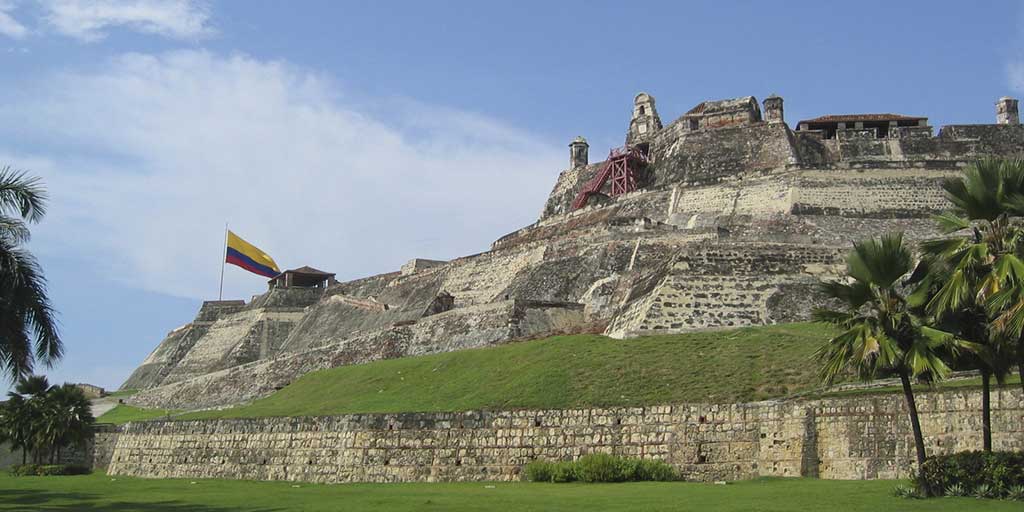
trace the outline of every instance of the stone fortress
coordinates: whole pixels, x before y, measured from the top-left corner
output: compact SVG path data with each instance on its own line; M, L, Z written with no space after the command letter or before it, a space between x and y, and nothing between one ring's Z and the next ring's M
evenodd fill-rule
M194 321L171 332L121 387L142 390L125 401L137 406L188 409L230 406L266 396L310 371L382 359L459 350L563 333L600 332L616 337L805 320L818 300L815 284L840 274L850 242L884 232L901 231L914 240L935 235L932 216L948 207L940 183L980 157L1024 154L1024 135L1015 98L998 99L995 124L930 126L926 117L891 114L827 115L787 125L783 98L772 95L760 103L753 97L704 101L665 126L651 94L637 94L623 147L611 151L605 161L590 163L588 142L581 136L569 143L569 166L559 176L537 222L497 239L489 251L448 261L413 259L398 271L340 283L331 274L307 267L290 270L271 280L269 290L250 301L206 301ZM861 478L906 474L914 449L895 435L908 432L901 406L888 397L859 402L667 406L624 410L540 411L348 416L322 419L273 419L131 424L104 453L114 474L153 476L225 476L327 481L513 478L521 464L536 456L567 457L601 446L626 454L667 458L695 478L741 478L760 475L809 475ZM974 395L924 397L932 443L950 450L973 425ZM1021 393L1000 392L997 445L1021 450Z
M814 284L840 272L851 242L877 233L902 230L912 239L934 235L930 216L948 207L939 184L979 157L1020 155L1024 150L1024 127L1020 126L1016 99L999 99L996 124L945 126L935 135L926 117L889 114L830 115L799 122L795 131L785 123L783 98L771 95L760 104L752 97L703 102L664 127L652 95L637 94L623 151L604 162L590 163L588 142L580 136L571 143L569 167L560 174L537 222L496 240L490 251L449 261L414 259L397 271L338 284L333 275L307 267L290 270L270 281L269 291L250 301L206 301L194 321L171 332L121 387L144 390L127 401L136 405L178 408L214 407L244 402L267 395L309 371L374 360L472 348L559 333L602 332L615 337L804 320L816 299Z

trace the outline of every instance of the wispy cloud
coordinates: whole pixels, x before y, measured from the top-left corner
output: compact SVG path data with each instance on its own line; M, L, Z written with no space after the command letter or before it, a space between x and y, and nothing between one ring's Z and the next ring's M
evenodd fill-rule
M208 10L204 5L192 0L41 0L45 19L49 26L58 33L84 41L95 41L105 38L109 29L121 27L145 33L149 33L177 39L196 39L211 33Z
M21 39L28 35L29 32L26 26L17 21L11 13L14 9L11 3L6 1L0 0L0 35L16 39Z
M561 145L542 142L527 134L481 115L405 101L389 102L380 98L351 99L331 80L285 63L191 51L157 55L128 54L91 73L64 73L23 88L21 97L0 107L0 118L18 119L17 132L6 135L0 122L0 154L10 154L11 164L43 173L54 197L51 215L38 230L41 250L73 252L105 266L110 276L146 289L185 297L208 298L215 292L224 220L230 220L234 230L270 253L283 266L311 265L351 277L392 270L411 257L452 257L485 250L492 239L534 220L562 162ZM241 271L229 270L225 288L235 296L260 291L262 281ZM3 145L14 138L37 141L30 152Z

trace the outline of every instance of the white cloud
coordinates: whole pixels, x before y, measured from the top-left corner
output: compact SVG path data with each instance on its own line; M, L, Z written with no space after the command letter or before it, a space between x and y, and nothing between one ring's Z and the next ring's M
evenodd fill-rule
M85 41L94 41L104 38L109 28L124 27L144 33L150 33L178 39L195 39L210 33L208 9L193 0L41 0L46 19L50 26L59 33Z
M0 34L15 39L21 39L28 35L28 29L14 18L11 14L13 10L13 5L8 2L0 0Z
M52 213L37 230L42 250L79 254L104 265L111 276L146 289L185 297L208 298L216 294L224 220L231 220L233 230L270 253L283 268L309 264L349 278L392 270L411 257L454 257L484 250L493 239L534 220L561 165L561 145L539 142L529 135L480 115L402 101L375 103L380 99L350 99L330 80L280 62L265 62L242 56L223 57L204 52L178 52L157 56L134 54L120 57L96 73L64 73L23 89L27 96L0 106L0 126L17 126L18 131L0 139L41 140L45 148L28 151L0 146L14 165L44 174L53 197ZM228 267L226 289L232 296L260 292L263 286L259 277Z

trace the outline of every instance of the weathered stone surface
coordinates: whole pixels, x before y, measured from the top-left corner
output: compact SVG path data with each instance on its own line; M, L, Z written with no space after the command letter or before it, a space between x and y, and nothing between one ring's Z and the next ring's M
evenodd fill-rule
M931 215L948 207L940 184L983 156L1018 156L1024 153L1024 126L1011 124L945 126L935 136L930 126L892 126L888 128L820 130L791 130L782 119L781 97L766 103L764 119L755 97L707 101L663 127L650 94L636 96L626 140L646 150L651 163L638 171L639 190L612 197L609 183L582 208L572 212L572 201L586 183L601 171L603 162L586 165L579 153L557 180L537 222L496 240L489 251L448 261L412 260L400 271L333 285L325 290L272 290L246 305L237 300L205 304L194 322L172 332L122 386L147 390L130 398L129 403L169 407L207 407L241 402L267 394L311 370L378 359L489 345L551 332L592 332L607 325L606 333L617 336L775 323L804 319L818 301L813 284L837 276L851 242L880 233L900 230L912 241L936 235ZM513 304L532 304L524 316L514 312ZM443 292L452 296L436 303Z
M736 404L686 404L606 409L491 411L437 413L365 414L324 417L274 418L130 423L121 434L107 434L102 443L114 445L108 468L109 474L147 477L226 478L320 482L382 482L519 480L523 464L535 459L570 460L592 451L664 460L677 467L687 479L704 481L748 479L763 476L815 476L832 479L904 478L912 475L915 453L902 395L882 395L873 397ZM919 394L918 403L929 455L980 448L980 395L976 390ZM1024 398L1018 389L1004 389L993 392L993 439L996 450L1024 450ZM97 465L107 459L96 455Z

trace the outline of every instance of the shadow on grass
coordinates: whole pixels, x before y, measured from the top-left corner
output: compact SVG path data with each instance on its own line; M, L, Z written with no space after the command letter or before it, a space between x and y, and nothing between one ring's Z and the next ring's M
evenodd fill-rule
M4 490L0 502L0 511L22 511L26 510L51 511L81 511L85 512L104 511L189 512L230 512L242 510L254 512L277 512L285 509L243 507L245 508L212 506L176 501L141 501L137 502L125 501L110 501L102 500L102 495L76 492L54 492L43 490Z

